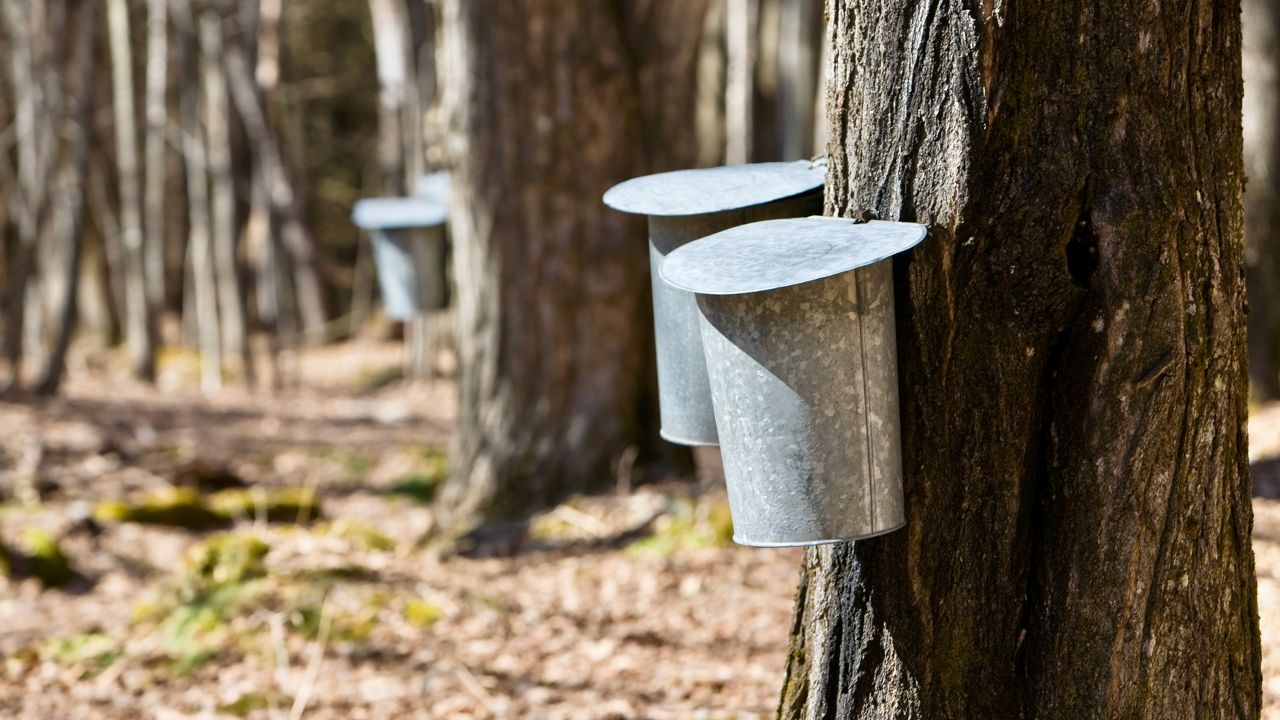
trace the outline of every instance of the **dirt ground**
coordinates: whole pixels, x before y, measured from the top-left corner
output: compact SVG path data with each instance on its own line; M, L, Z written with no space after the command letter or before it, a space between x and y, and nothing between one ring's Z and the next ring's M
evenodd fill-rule
M342 718L771 718L781 680L800 552L750 550L728 542L727 510L713 461L699 483L671 482L568 503L477 544L444 553L433 540L429 493L447 466L446 447L454 410L448 381L412 385L398 380L399 350L394 344L360 344L309 352L299 363L300 384L276 392L229 390L209 400L196 393L194 357L166 356L159 390L138 387L108 367L81 366L59 399L20 398L0 403L0 538L12 550L38 557L42 539L54 538L74 575L61 589L46 589L38 579L0 579L0 718ZM1280 465L1280 406L1257 410L1249 428L1258 490L1255 531L1268 718L1280 720L1280 499ZM155 507L180 495L187 515L156 519L206 522L200 529L133 521L119 513ZM306 498L277 512L279 498Z
M170 357L158 392L101 371L80 372L61 398L0 402L0 468L9 467L0 489L0 540L21 550L31 527L53 535L78 575L65 590L45 590L37 580L0 581L0 717L6 718L618 718L750 718L770 716L775 707L800 556L797 550L757 552L727 542L725 500L714 477L699 485L675 481L626 493L574 500L463 554L442 555L427 539L433 522L424 498L441 472L454 408L448 381L412 385L396 380L400 350L392 344L320 350L303 358L300 387L274 393L230 390L206 401L194 390L194 358ZM251 509L225 527L202 531L102 519L103 501L161 497L177 484L212 496L229 486L316 492L321 518L269 523ZM267 548L257 565L234 553L247 547Z

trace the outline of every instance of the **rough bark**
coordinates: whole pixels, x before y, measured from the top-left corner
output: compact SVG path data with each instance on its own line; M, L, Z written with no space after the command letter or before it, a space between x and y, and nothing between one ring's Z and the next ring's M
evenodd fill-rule
M1244 0L1244 154L1247 179L1245 198L1245 226L1247 275L1249 298L1250 373L1255 394L1260 400L1280 400L1280 5L1270 0Z
M461 403L453 475L444 488L443 505L451 518L515 513L579 490L611 485L614 464L633 446L645 454L658 445L644 222L605 209L598 198L613 184L635 175L693 163L697 136L691 131L696 54L705 2L595 2L591 0L451 0L445 3L444 44L455 144L453 236L458 295Z
M125 301L124 327L133 374L139 378L149 380L155 377L155 336L146 284L146 266L141 204L142 200L137 144L136 107L134 92L132 49L128 0L107 0L108 35L112 67L113 102L120 203L120 227L123 246Z
M930 223L930 238L896 265L907 528L883 538L813 550L806 557L780 714L783 718L1257 718L1260 700L1259 643L1246 443L1246 364L1242 230L1240 22L1238 6L1185 0L1096 6L1071 3L883 3L876 0L831 0L828 8L834 75L828 88L831 139L828 212L840 216L878 215Z

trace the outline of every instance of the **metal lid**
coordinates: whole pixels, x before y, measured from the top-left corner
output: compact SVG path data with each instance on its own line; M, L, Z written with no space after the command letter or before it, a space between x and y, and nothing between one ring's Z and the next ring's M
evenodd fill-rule
M604 194L603 202L610 207L628 213L661 216L682 216L714 213L754 206L802 194L823 186L826 170L825 160L759 163L673 171L635 178L616 185Z
M421 176L416 182L414 188L414 195L420 197L436 200L447 207L451 199L451 178L449 173L445 171L440 171Z
M926 236L927 226L911 223L872 221L864 224L847 218L815 217L763 221L735 227L689 243L672 251L661 264L660 275L672 286L695 293L711 295L733 295L768 291L821 279L872 264L915 246Z
M352 215L353 222L360 228L368 230L396 229L418 227L429 227L443 224L448 218L448 205L433 199L415 197L411 198L372 198L359 201L354 207Z

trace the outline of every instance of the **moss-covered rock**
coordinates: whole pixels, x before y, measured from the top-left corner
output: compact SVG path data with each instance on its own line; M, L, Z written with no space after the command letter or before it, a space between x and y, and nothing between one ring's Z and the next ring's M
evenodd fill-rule
M314 491L306 489L230 489L203 496L194 487L177 487L150 494L129 502L107 501L98 503L93 510L93 518L100 523L123 522L169 526L195 530L207 530L229 527L235 520L252 520L263 518L269 522L307 522L321 516L320 504Z
M100 523L123 522L169 526L197 530L213 529L226 526L231 522L226 514L217 512L207 507L198 491L194 488L178 487L149 494L133 502L106 501L98 503L93 510L93 518Z
M323 514L315 491L308 489L287 488L270 490L256 489L227 490L213 494L208 499L208 508L225 519L254 519L263 518L268 522L290 522L305 523L318 518Z
M364 523L347 519L339 519L332 522L323 524L314 528L314 532L321 535L327 535L345 540L358 550L388 552L396 550L397 544L393 539L374 528Z
M64 587L79 576L62 551L57 536L41 529L31 528L22 535L25 547L24 562L27 574L40 580L43 585L51 588Z
M220 533L192 546L185 555L185 584L205 589L241 583L266 576L267 572L264 560L271 547L258 536L247 533Z

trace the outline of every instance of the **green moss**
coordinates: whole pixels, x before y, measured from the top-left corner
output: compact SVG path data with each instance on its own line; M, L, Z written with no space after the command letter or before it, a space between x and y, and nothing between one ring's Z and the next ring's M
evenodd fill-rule
M77 574L62 551L57 537L41 529L32 528L26 531L23 537L26 553L25 558L29 574L39 579L45 587L63 587L76 578Z
M115 663L121 656L118 642L110 636L103 633L83 633L50 640L40 647L39 652L40 656L62 665L77 665L88 664L97 670L105 669Z
M654 532L650 535L635 541L626 550L633 554L649 554L669 557L682 550L704 547L721 547L731 545L733 536L733 526L727 502L722 499L706 499L697 501L685 499L675 501L669 514L656 522Z
M271 706L271 698L262 693L247 693L240 696L231 702L218 705L216 709L218 713L232 715L240 717L246 716L256 710L265 710Z
M437 606L422 599L410 599L405 604L403 614L405 620L416 627L427 627L436 623L443 617L443 610Z
M341 538L360 550L387 552L394 551L397 545L394 540L367 524L346 519L340 519L330 523L325 523L315 528L316 533Z
M410 498L422 503L429 503L433 501L439 488L447 477L449 469L447 454L437 449L422 447L411 449L414 462L413 469L396 482L389 493Z
M309 489L287 488L270 490L256 489L237 489L221 491L210 496L207 503L210 510L220 517L231 519L239 518L248 519L264 518L268 522L278 523L285 522L306 523L321 516L321 508L315 492Z
M227 489L203 498L194 487L178 487L150 494L129 503L114 501L100 502L95 507L92 516L101 523L124 522L178 527L193 530L207 530L227 527L236 519L253 520L263 516L268 522L306 522L321 516L319 501L314 491L306 489Z
M270 549L269 545L255 535L244 533L221 533L191 547L186 554L185 573L185 583L189 586L199 588L210 588L241 583L266 576L267 572L264 560Z
M229 525L228 517L207 507L196 489L180 487L149 494L132 503L110 501L98 503L93 510L93 518L101 523L122 522L168 526L196 530L207 530Z
M375 459L360 453L339 448L325 448L309 453L315 458L329 464L336 466L346 480L354 482L362 482L376 464Z

